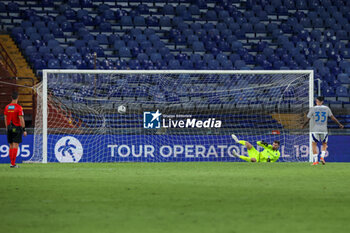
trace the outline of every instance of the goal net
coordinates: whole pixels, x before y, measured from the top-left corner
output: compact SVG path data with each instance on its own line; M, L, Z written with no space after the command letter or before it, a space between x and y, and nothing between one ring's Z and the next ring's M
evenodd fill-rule
M313 101L313 71L153 71L136 71L126 70L122 71L100 70L43 70L43 82L36 86L37 98L37 106L34 135L34 145L32 161L41 162L169 162L196 161L240 161L231 154L234 149L241 155L247 155L247 149L232 140L231 133L237 135L239 139L249 141L257 150L263 151L255 142L264 140L270 144L279 139L281 156L279 161L309 161L309 130L302 128L306 113Z

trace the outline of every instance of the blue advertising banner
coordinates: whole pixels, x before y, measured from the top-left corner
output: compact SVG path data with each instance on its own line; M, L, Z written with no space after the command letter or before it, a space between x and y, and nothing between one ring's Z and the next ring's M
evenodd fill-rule
M187 136L179 135L91 135L49 135L48 158L48 162L152 162L174 162L197 161L240 161L232 155L232 150L236 150L239 154L248 155L245 147L239 144L235 144L229 136L220 135L214 136L207 136L189 135ZM350 162L350 153L347 147L350 141L350 136L330 136L329 141L328 153L326 155L326 162ZM289 145L288 148L281 141L281 157L280 161L308 161L309 151L308 145ZM18 153L17 162L20 163L31 158L33 154L33 135L28 135L27 137L23 137L23 141L20 145ZM0 135L0 163L9 163L8 151L9 149L5 135ZM249 141L259 150L263 150L255 145L257 136L249 136L241 139ZM293 136L287 136L285 141L293 141ZM113 136L113 143L110 141Z
M28 160L32 157L33 153L33 135L29 135L25 137L23 137L23 141L19 146L16 162L19 163L23 161ZM0 135L0 163L10 163L9 154L8 156L9 150L9 145L7 142L7 136L5 135Z

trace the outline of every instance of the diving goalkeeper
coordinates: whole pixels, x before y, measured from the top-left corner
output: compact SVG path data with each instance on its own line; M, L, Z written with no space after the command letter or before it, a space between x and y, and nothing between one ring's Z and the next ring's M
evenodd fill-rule
M280 155L280 152L278 151L280 144L280 142L276 140L276 142L275 140L271 146L267 143L263 141L258 141L257 144L265 149L261 152L257 151L249 142L242 140L238 140L237 136L233 134L231 135L235 142L243 145L247 148L248 152L248 156L239 155L234 149L233 152L232 152L234 156L248 162L275 162L279 159Z

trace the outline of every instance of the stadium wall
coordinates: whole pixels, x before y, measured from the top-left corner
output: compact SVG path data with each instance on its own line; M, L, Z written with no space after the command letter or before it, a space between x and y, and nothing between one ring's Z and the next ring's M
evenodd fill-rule
M243 146L232 144L232 140L227 136L214 136L220 138L220 145L209 145L207 136L205 139L200 136L186 136L186 145L176 145L156 144L150 145L146 143L150 138L156 136L137 136L131 135L117 136L120 143L109 145L107 139L103 151L94 151L94 147L88 144L90 135L81 135L75 138L65 135L59 137L55 136L56 144L48 148L48 162L88 162L92 161L101 162L175 162L198 161L239 161L233 157L230 151L235 149L246 155L246 151ZM329 152L330 156L326 155L327 162L350 162L350 153L347 149L348 142L350 141L350 136L344 136L337 135L329 137ZM33 135L29 135L23 138L23 142L20 146L17 159L19 163L30 159L33 154ZM6 135L0 135L0 163L9 163L8 150ZM295 145L293 148L297 151L298 161L308 161L308 141L303 145ZM63 150L59 147L66 145L67 139L70 139L69 144L73 144L75 147L69 154L69 147L64 156L62 154ZM126 143L130 141L130 137L139 137L135 141L140 142L135 146ZM285 151L282 141L281 152L282 156L288 158L288 151ZM155 137L171 137L158 135ZM253 139L246 136L246 140ZM49 134L49 140L53 136ZM80 144L82 140L86 144ZM73 152L74 156L68 155ZM176 138L181 136L172 136ZM159 142L160 140L154 140Z

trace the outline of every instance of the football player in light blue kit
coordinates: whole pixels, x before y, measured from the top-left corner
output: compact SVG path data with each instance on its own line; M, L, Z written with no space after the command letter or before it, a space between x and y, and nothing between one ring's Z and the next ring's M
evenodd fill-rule
M325 165L325 161L324 159L327 147L328 137L328 133L327 122L329 117L338 124L340 128L345 128L334 116L331 111L329 107L323 105L324 97L320 96L316 98L316 106L312 107L309 111L308 116L310 123L310 131L312 135L313 163L312 165L318 165L317 143L322 142L322 149L320 161Z

